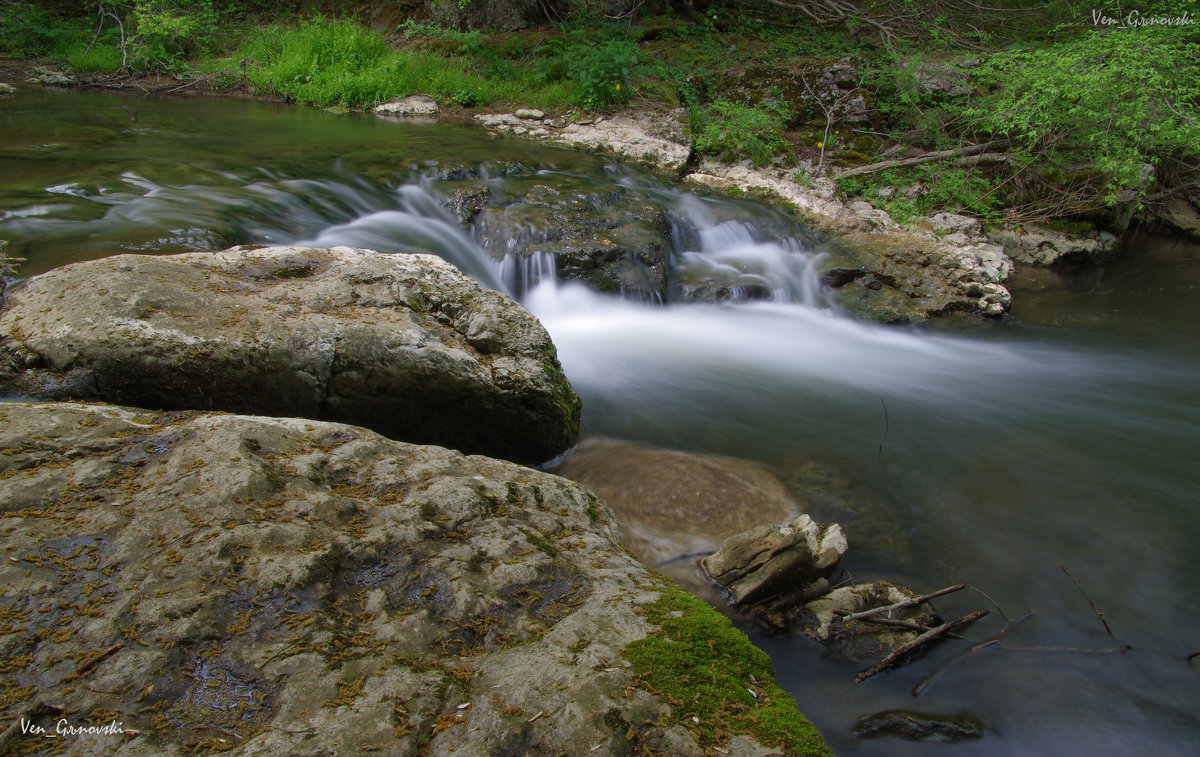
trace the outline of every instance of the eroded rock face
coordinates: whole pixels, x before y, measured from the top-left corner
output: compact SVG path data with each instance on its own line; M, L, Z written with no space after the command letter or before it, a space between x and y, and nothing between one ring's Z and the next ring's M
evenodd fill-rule
M214 409L327 419L364 425L393 438L440 445L525 462L547 460L572 445L578 431L580 402L562 372L549 336L533 316L505 295L485 289L436 256L388 255L342 247L328 250L282 247L166 256L117 256L68 266L31 278L17 291L10 290L0 322L1 387L11 393L50 399L100 399L115 403L174 409Z
M0 653L6 662L0 717L12 724L24 716L52 731L60 715L37 704L66 708L71 724L120 722L124 735L91 734L61 742L71 754L174 755L216 748L235 754L627 754L631 744L678 754L702 754L685 719L637 679L623 653L627 645L660 631L639 608L665 595L664 584L617 545L607 510L590 492L564 479L500 461L391 441L362 428L314 421L186 412L160 413L119 407L62 403L0 403ZM767 754L763 745L740 736L746 754Z
M991 241L1003 246L1008 255L1019 262L1047 266L1103 262L1111 258L1116 252L1119 240L1110 232L1094 229L1082 235L1073 235L1032 225L1019 229L1002 229L991 233Z

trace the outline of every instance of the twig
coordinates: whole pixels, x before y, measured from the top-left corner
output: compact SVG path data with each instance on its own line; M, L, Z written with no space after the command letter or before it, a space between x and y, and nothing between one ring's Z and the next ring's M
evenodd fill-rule
M889 428L888 414L885 402L881 396L881 402L883 409L885 424L884 432L879 445L877 456L877 460L881 460L882 451Z
M1067 569L1061 562L1056 562L1057 567L1065 573L1075 585L1087 602L1102 624L1109 636L1115 640L1115 636L1104 617L1104 615L1096 606L1090 597L1078 581Z
M1035 612L1030 612L1014 621L1006 621L1005 627L993 638L974 644L965 651L944 663L941 667L932 674L922 679L910 692L913 697L917 697L926 689L942 674L951 667L971 656L987 649L1001 646L1008 632L1020 624L1034 616Z
M890 615L893 611L921 604L938 597L959 591L965 588L965 584L957 584L932 593L915 598L903 600L894 604L873 608L853 614L844 615L843 622L857 620L881 613L886 612Z
M1014 623L1010 620L996 601L989 595L980 588L972 586L970 588L985 597L993 605L1004 622L1007 626ZM1016 621L1018 623L1023 621L1026 617L1022 617Z
M1134 648L1129 645L1121 645L1121 646L1102 649L1090 649L1066 647L1042 647L1036 646L1032 647L1012 646L1005 647L1006 651L1021 652L1054 653L1095 654L1115 654L1130 651Z
M79 664L75 671L63 677L62 682L66 682L71 681L81 676L114 652L124 647L124 642L117 642L111 646L97 652Z
M921 635L899 647L877 664L857 674L855 678L856 683L860 683L894 666L903 658L924 645L933 641L951 631L962 626L972 623L988 615L990 611L986 610L979 610L943 624Z

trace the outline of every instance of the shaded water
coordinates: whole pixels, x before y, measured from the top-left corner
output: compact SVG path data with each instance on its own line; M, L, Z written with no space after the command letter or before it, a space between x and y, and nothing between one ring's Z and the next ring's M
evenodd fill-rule
M847 320L823 300L812 269L822 250L807 231L754 203L689 196L635 172L607 170L600 159L444 126L412 126L268 105L215 100L149 101L75 94L27 93L0 104L0 233L31 274L71 261L128 251L172 252L249 243L353 244L387 251L435 251L489 285L518 292L550 330L570 379L585 400L585 431L675 448L735 455L783 467L796 450L818 445L851 460L892 505L904 548L852 543L847 562L856 580L889 577L928 591L961 581L983 589L1011 616L1037 611L1010 639L1021 646L1104 648L1114 644L1055 561L1069 566L1130 652L1122 655L987 651L948 671L918 700L908 690L958 648L943 648L912 666L856 686L852 677L861 665L833 660L804 638L755 637L774 657L779 677L840 754L1190 754L1199 735L1200 665L1182 659L1200 648L1200 476L1196 440L1200 425L1199 250L1170 240L1139 237L1124 260L1105 269L1067 276L1022 270L1015 284L1017 307L1006 324L959 332L886 328ZM674 277L721 273L770 292L769 301L740 305L642 305L550 282L547 261L491 263L437 202L479 163L497 197L518 180L566 188L619 186L665 208L675 227ZM932 712L970 711L991 727L986 738L949 747L886 740L858 742L849 734L855 718L898 706ZM945 616L992 605L984 596L965 592L938 603ZM971 632L982 639L1001 628L995 616Z

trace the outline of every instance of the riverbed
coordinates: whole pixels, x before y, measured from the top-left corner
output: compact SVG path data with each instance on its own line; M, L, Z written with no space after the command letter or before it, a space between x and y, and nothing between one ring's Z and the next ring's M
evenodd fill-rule
M927 592L962 581L973 588L937 602L943 616L990 608L993 615L968 633L981 641L1028 612L1037 613L1008 633L1006 649L985 650L944 671L917 699L909 691L968 644L949 644L906 667L856 686L852 679L864 664L836 660L803 636L771 636L743 626L774 659L779 679L840 755L922 755L951 749L955 755L1192 754L1200 731L1200 661L1186 658L1200 649L1200 449L1200 247L1181 240L1138 233L1119 260L1102 268L1068 271L1019 270L1011 282L1013 313L999 322L966 320L918 328L864 324L841 314L818 285L817 273L836 247L777 211L744 199L682 193L660 180L588 155L490 135L477 128L397 122L268 104L205 98L162 100L45 91L0 102L0 233L28 276L73 261L126 252L157 254L252 244L348 244L388 251L434 251L487 284L517 294L548 328L568 376L584 400L584 432L664 447L758 460L785 475L797 459L820 457L852 471L874 492L890 537L856 542L852 527L846 567L857 581L886 577ZM672 276L719 270L750 278L770 296L746 303L690 304L636 300L556 283L544 264L497 266L443 208L441 200L463 182L489 187L494 199L533 181L566 192L624 191L662 208L675 228ZM894 707L942 714L968 712L988 726L985 737L948 747L888 740L857 741L851 731L857 718Z

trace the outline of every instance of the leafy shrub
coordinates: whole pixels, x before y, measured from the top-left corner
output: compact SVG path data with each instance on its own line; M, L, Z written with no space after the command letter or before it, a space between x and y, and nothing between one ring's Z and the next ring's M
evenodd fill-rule
M696 148L699 152L727 159L749 158L757 165L769 164L774 157L783 153L787 146L781 133L786 113L781 106L767 104L762 107L754 107L721 99L715 101L709 108L692 108L692 128Z
M71 31L49 13L35 3L27 5L6 5L0 8L0 50L13 55L22 56L40 56L49 54L62 44Z
M579 105L592 109L601 108L613 103L625 103L629 96L629 80L639 60L638 45L627 39L611 38L596 44L579 43L566 50L565 57L567 74L575 84L576 99Z
M134 0L133 17L136 36L132 63L139 68L165 68L171 71L184 67L187 58L210 53L215 46L219 29L218 18L210 0Z

